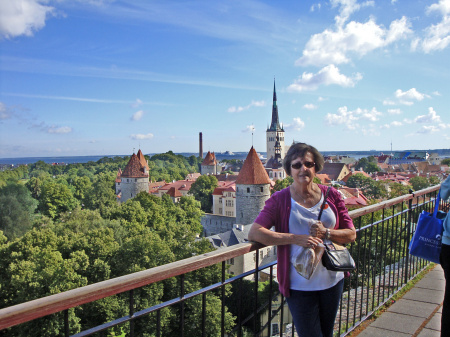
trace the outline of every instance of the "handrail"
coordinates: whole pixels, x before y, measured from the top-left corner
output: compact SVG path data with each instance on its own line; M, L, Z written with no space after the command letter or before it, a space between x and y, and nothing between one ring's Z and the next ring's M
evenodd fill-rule
M232 258L243 255L264 247L262 244L249 242L236 245L171 263L134 273L96 283L12 306L0 310L0 330L38 318L110 296L137 288L172 277L180 275L225 261ZM348 212L351 218L356 218L377 211L431 192L439 190L440 184L419 191Z
M0 309L0 330L38 318L110 296L183 274L209 266L245 254L265 246L258 243L244 243L207 253L138 272L111 279L52 295Z

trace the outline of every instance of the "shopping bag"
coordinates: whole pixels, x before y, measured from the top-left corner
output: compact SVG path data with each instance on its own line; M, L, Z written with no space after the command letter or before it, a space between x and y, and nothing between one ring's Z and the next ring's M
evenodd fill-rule
M409 245L410 254L439 264L439 258L441 250L441 246L443 229L443 220L440 213L438 217L438 209L440 201L440 193L438 193L433 213L431 213L424 211L419 215L416 230Z

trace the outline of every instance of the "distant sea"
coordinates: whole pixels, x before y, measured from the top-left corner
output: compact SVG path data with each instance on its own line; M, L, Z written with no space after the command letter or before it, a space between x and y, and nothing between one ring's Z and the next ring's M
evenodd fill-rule
M73 164L74 163L86 163L90 161L95 162L102 158L107 157L113 158L117 156L124 157L128 155L99 155L97 156L72 156L50 157L32 157L10 158L0 158L0 164L14 165L27 164L32 164L38 161L43 161L50 164L55 163ZM387 154L392 152L388 150L384 151L369 150L371 151L324 151L320 152L325 156L334 155L348 156L358 160L363 157L366 157L383 153ZM228 152L215 152L215 155L218 160L227 159L245 159L248 153L248 152ZM428 153L438 153L442 159L450 157L450 149L438 149L436 150L426 150ZM198 156L198 153L176 153L188 157L192 155ZM266 152L257 152L264 158L266 158ZM424 150L407 150L405 151L421 152L426 151ZM150 153L145 155L153 156L156 153ZM207 153L203 153L204 157Z

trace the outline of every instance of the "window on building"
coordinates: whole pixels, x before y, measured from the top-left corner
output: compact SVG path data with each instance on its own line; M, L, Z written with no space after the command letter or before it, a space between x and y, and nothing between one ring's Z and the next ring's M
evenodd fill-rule
M247 191L247 193L250 193L250 188L248 186Z
M260 187L260 191L263 192L264 191L263 187Z
M280 331L279 333L279 327L278 323L272 323L271 326L272 326L271 331L271 336L278 335L279 335Z

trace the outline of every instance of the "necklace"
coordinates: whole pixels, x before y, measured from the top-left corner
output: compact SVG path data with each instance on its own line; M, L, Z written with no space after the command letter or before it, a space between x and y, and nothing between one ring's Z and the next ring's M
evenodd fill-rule
M292 185L291 187L294 192L294 193L300 200L303 204L307 204L307 201L315 197L313 193L311 193L306 195L308 196L304 197L299 193L296 190ZM315 192L313 188L312 192Z

